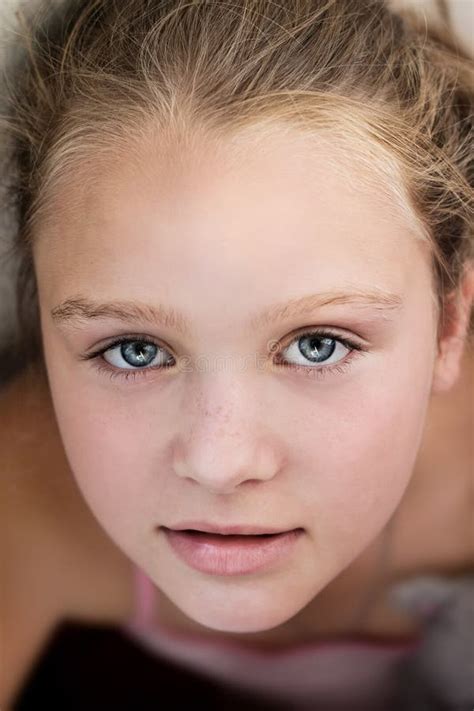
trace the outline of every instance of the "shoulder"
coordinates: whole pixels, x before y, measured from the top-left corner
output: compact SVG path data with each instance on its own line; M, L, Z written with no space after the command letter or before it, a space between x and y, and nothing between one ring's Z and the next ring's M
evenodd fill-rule
M5 671L7 685L21 676L32 662L57 623L65 618L112 623L127 619L131 608L131 570L129 562L102 530L83 501L69 468L60 440L47 386L30 371L25 371L6 384L0 392L0 518L1 522L0 557L2 564L2 594L0 609L0 623L3 641L10 648Z

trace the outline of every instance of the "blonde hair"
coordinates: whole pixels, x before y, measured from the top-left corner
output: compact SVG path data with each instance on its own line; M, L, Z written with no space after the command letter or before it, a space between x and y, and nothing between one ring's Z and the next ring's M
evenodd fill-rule
M19 259L17 299L25 359L42 353L32 247L38 233L60 214L61 203L54 197L81 176L91 181L103 162L134 140L139 143L153 131L163 146L178 142L187 147L197 135L221 138L256 129L269 130L276 124L299 128L316 137L327 133L381 174L416 235L431 245L434 293L442 312L447 295L459 285L464 268L473 258L473 168L472 135L474 95L473 62L445 22L429 27L417 14L405 9L398 11L381 0L161 0L65 0L57 4L43 0L34 11L17 13L22 40L17 55L8 63L4 80L6 108L1 124L8 148L5 166L5 205L13 211L16 228L14 249Z

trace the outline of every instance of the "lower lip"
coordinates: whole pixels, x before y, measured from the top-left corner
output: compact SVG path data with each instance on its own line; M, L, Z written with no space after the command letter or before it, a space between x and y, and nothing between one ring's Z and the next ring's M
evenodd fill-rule
M255 572L272 566L290 555L296 542L303 532L302 528L266 537L258 536L229 536L210 534L196 534L163 528L168 542L179 558L198 571L215 575L238 575Z

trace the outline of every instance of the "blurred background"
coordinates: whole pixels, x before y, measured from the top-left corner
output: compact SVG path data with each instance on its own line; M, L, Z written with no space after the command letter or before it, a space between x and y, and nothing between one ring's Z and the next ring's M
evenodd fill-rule
M2 206L0 190L0 358L5 359L8 346L16 329L14 292L15 270L16 266L11 254L11 238L13 231L13 225L9 224L9 218ZM14 11L20 4L29 8L38 0L0 0L0 70L0 78L3 77L3 68L7 57L14 53L15 37L15 20ZM451 21L456 30L461 43L469 50L474 58L474 0L447 0L447 4ZM442 21L443 15L443 4L437 0L388 0L394 8L412 7L426 17L427 21L432 22ZM0 171L2 168L2 142L0 133ZM0 114L1 110L2 91L0 83ZM62 0L48 0L52 3L58 3ZM2 183L0 179L0 188Z

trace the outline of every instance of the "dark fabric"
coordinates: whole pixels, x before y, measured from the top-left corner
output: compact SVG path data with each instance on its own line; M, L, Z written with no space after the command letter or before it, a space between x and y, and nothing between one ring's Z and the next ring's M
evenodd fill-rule
M163 709L174 709L203 708L210 711L282 711L288 708L275 702L270 704L233 689L223 687L150 653L134 642L124 633L115 628L86 626L65 621L56 630L43 654L31 673L12 707L12 711L56 711L159 711Z

